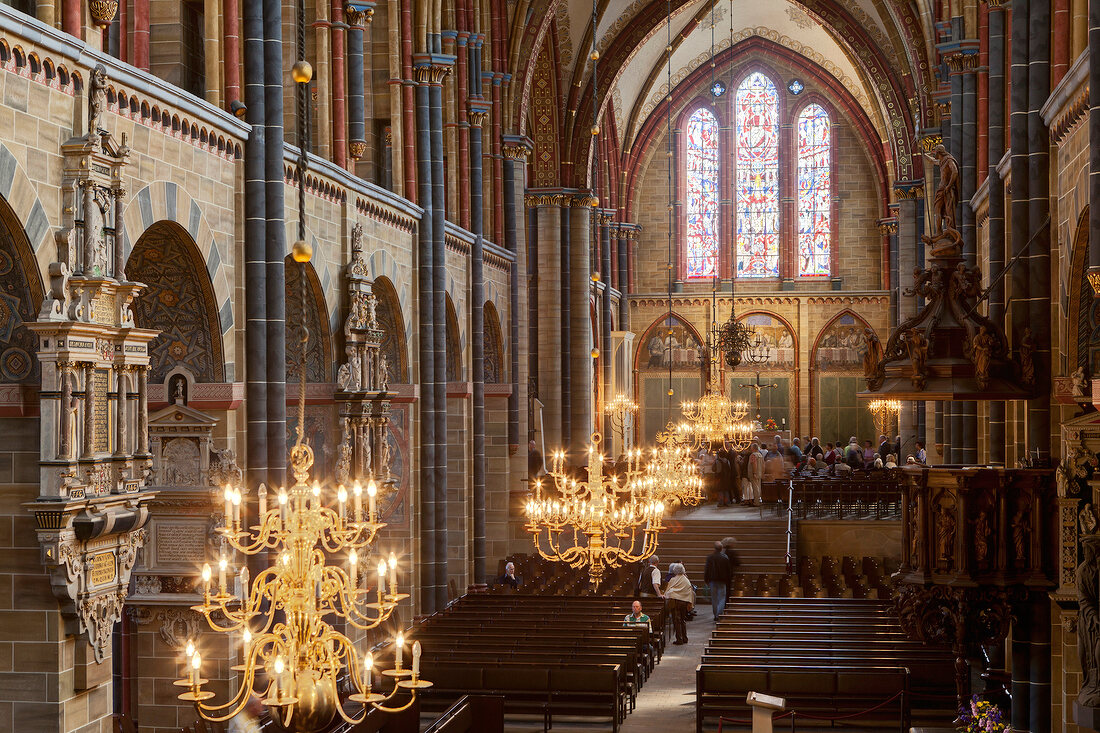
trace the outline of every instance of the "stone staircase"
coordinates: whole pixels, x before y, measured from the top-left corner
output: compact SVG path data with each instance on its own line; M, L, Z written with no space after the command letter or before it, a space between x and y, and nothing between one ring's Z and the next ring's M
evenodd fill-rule
M731 508L719 511L719 515L730 514L730 519L712 518L715 512L707 512L708 518L694 518L695 512L680 512L666 520L666 530L661 534L658 550L662 572L666 571L669 563L678 561L684 563L689 579L696 585L702 585L706 556L712 552L714 541L733 536L736 540L740 565L737 572L752 576L767 575L785 575L786 519L760 519L756 509ZM792 554L797 558L797 550L792 541Z

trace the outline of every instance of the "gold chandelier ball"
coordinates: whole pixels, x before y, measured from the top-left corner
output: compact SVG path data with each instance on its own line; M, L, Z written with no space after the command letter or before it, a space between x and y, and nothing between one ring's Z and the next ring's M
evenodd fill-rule
M591 135L596 136L600 134L600 127L597 125L593 125L591 128Z
M594 359L598 358L600 353L598 348L593 348L590 353L591 358Z
M327 728L331 722L336 712L337 698L335 686L329 678L325 677L318 679L312 670L300 670L297 675L295 685L295 693L298 700L294 707L294 711L287 728L279 725L279 715L271 715L275 730L287 733L316 733Z
M307 242L303 240L296 240L292 247L292 255L295 262L302 263L309 263L312 257L312 246Z
M600 280L600 276L599 272L593 272L591 275L591 280L594 282L599 282Z
M599 198L595 196L594 196L590 198L590 205L593 209L599 206Z
M313 71L310 63L304 60L300 60L295 62L291 70L292 77L295 82L303 84L311 81Z
M589 58L593 61L597 61L600 57L600 53L595 49L591 51Z

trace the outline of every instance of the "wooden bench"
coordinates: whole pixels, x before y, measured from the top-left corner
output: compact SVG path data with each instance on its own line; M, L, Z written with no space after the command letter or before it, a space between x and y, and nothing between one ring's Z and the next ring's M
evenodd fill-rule
M901 733L908 730L910 721L909 672L905 667L840 666L816 667L803 665L762 667L756 664L702 664L697 667L696 731L702 733L706 718L742 714L749 712L746 695L753 691L784 698L788 709L803 714L823 716L853 715L880 706L869 714L869 720L883 721L896 718Z
M499 696L483 695L464 695L423 732L426 733L504 733L504 698Z

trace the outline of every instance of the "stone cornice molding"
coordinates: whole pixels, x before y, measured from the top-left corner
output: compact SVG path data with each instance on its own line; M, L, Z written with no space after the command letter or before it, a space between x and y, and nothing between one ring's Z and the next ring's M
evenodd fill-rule
M1076 60L1069 70L1052 92L1039 112L1043 120L1048 125L1051 144L1058 144L1078 122L1086 117L1089 104L1089 67L1088 48Z

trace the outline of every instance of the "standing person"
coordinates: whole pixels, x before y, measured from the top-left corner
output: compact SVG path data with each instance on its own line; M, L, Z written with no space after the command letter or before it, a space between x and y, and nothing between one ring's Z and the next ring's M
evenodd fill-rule
M759 444L754 442L750 448L748 466L749 491L750 493L743 497L742 504L753 504L757 505L761 504L762 488L762 481L764 473L765 459L761 452Z
M731 505L735 503L738 488L740 481L740 473L737 454L731 448L727 442L718 451L717 459L721 467L719 475L719 506Z
M739 558L735 550L736 540L732 537L727 537L722 540L724 551L730 564L731 576L731 581L727 587L727 606L733 592L733 579L739 565Z
M858 443L858 439L854 436L852 436L845 451L844 461L852 470L863 467L864 463L863 453Z
M831 441L826 444L826 449L824 455L824 461L826 465L831 466L837 462L839 457L839 453L835 446Z
M897 459L900 459L901 455L901 449L902 443L901 436L897 435L894 440L893 451L892 451Z
M640 572L637 584L637 591L640 596L654 596L663 598L660 587L661 583L661 574L658 566L659 558L656 554L650 556L647 563Z
M917 463L923 465L927 465L927 454L923 444L920 440L915 442L916 452L914 457Z
M872 468L877 454L874 448L871 440L864 440L863 457L863 468L868 469Z
M819 461L821 461L825 453L817 437L812 437L807 452Z
M687 617L695 602L695 594L691 583L687 578L684 566L680 563L673 563L670 567L672 577L665 588L663 597L669 600L671 605L671 612L675 634L674 645L682 645L688 643L686 624Z
M888 454L893 451L893 447L885 434L879 436L879 444L877 453L884 463Z
M710 589L713 615L713 619L716 623L724 610L728 591L728 587L732 577L731 568L721 541L714 541L714 552L707 556L704 573L704 581Z

